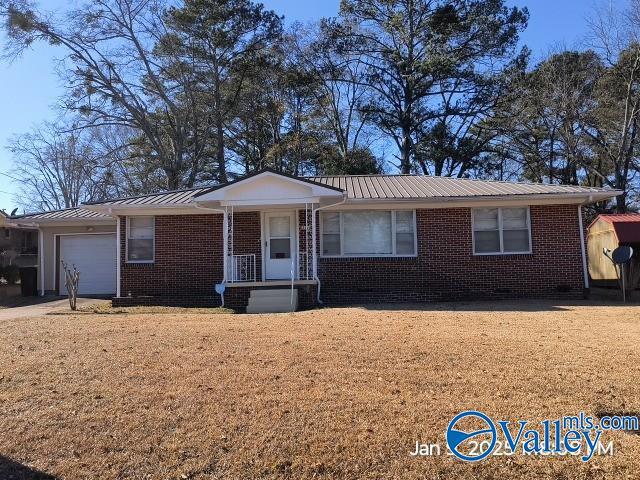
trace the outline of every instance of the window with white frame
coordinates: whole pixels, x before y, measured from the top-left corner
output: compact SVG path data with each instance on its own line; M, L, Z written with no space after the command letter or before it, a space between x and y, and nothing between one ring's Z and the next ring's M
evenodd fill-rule
M474 254L522 254L531 253L530 215L528 207L519 207L517 208L482 208L473 210L473 248Z
M142 216L138 217L127 217L127 261L133 263L150 263L154 261L154 244L155 224L154 217L148 216Z
M409 210L396 211L384 210L355 210L339 212L322 212L321 219L321 251L323 256L416 256L416 242L415 211Z

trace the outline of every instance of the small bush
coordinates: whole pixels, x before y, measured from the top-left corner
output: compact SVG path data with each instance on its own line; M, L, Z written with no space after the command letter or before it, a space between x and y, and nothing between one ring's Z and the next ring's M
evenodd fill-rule
M19 279L19 268L14 265L9 265L2 268L2 277L4 277L8 284L16 284Z

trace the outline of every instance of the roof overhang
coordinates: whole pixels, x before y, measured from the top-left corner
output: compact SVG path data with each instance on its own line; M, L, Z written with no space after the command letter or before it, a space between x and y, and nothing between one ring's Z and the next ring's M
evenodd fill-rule
M185 215L202 214L203 212L197 208L195 204L153 204L147 205L143 204L139 205L120 205L90 204L88 205L81 205L82 209L100 213L113 218L120 216L135 215Z
M77 226L108 225L116 225L116 219L105 217L101 218L97 217L82 218L72 218L48 219L34 219L26 217L28 218L16 219L12 219L8 225L18 228L31 228L54 227Z
M578 192L555 194L504 195L457 197L434 197L418 199L414 198L408 199L350 199L340 206L341 209L370 209L395 207L400 208L420 208L431 209L454 208L467 208L497 206L557 205L562 204L587 205L612 198L623 192L617 191L602 191L604 192L586 193Z

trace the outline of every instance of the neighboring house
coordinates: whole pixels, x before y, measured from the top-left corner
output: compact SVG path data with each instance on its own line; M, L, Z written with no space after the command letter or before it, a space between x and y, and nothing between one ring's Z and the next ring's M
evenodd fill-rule
M11 265L22 266L34 266L38 264L37 237L38 233L34 229L20 228L10 222L6 213L0 210L0 267Z
M635 252L626 272L626 285L630 288L638 288L640 284L640 214L610 214L606 215L599 215L588 228L587 236L589 271L591 278L596 285L618 285L618 271L610 259L604 254L603 249L612 251L619 246L631 246Z
M250 310L258 310L255 303L278 303L269 296L286 295L292 285L302 307L314 306L319 300L327 304L558 296L581 297L588 284L581 206L615 197L621 192L593 188L403 175L333 176L301 178L264 170L223 185L118 199L84 205L80 208L16 217L14 223L39 227L43 250L40 285L43 293L64 292L60 260L76 264L80 271L80 294L115 294L114 304L218 305L221 297L213 291L216 284L226 284L225 304L241 308L252 302Z

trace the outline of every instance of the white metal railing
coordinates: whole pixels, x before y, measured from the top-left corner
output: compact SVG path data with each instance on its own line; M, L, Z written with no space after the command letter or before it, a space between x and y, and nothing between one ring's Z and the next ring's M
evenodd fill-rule
M228 282L256 282L256 254L236 255L230 256Z
M308 252L302 251L298 253L298 280L311 280L313 276L312 270L311 257Z

